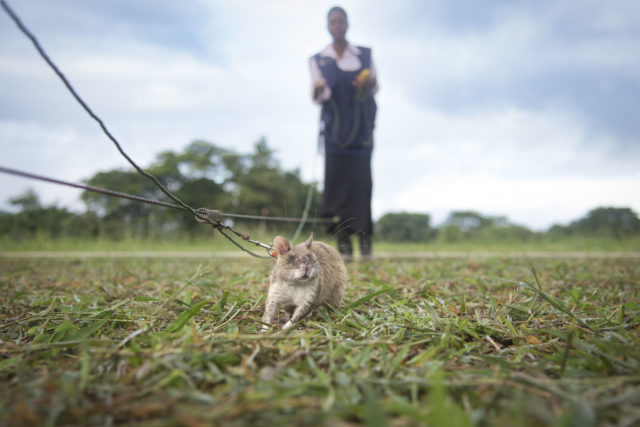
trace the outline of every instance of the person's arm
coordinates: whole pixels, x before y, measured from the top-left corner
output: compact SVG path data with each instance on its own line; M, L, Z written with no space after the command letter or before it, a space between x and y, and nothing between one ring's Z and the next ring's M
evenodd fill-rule
M371 59L370 68L369 85L371 88L371 94L375 94L379 91L379 87L377 77L377 71L372 57Z
M331 92L330 88L326 84L326 82L316 61L315 57L310 58L310 70L312 85L312 98L314 102L319 104L331 98Z

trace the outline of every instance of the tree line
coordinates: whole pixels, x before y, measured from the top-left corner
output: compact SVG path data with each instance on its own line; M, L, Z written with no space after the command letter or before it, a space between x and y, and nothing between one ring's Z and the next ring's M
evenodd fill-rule
M284 171L264 138L255 143L252 153L243 154L203 141L193 141L180 152L166 151L160 153L146 170L157 178L168 189L193 208L205 207L226 212L265 216L301 217L310 189L312 195L309 214L312 219L319 209L321 195L313 183L304 183L298 170ZM86 208L81 214L56 205L43 206L35 192L30 190L8 200L19 212L0 212L0 235L13 239L25 239L37 236L48 238L68 237L89 239L94 238L122 239L131 238L150 239L181 236L194 237L204 231L190 214L84 190L80 196ZM527 241L541 234L510 222L504 217L487 216L471 211L457 211L451 213L444 223L438 226L432 225L430 215L425 213L387 213L375 223L376 239L401 242L426 242L438 239L448 242L488 239ZM630 208L598 207L566 226L555 225L543 234L560 237L580 236L593 236L617 238L640 234L640 220ZM83 182L89 185L157 200L170 201L154 183L134 170L114 169L97 173ZM257 226L265 232L280 225L262 221ZM256 227L256 222L252 221L247 227Z
M473 211L453 211L443 224L433 228L429 214L411 213L388 213L377 221L375 230L379 238L386 241L405 242L426 242L438 239L445 242L454 242L473 240L530 241L543 235L553 238L561 238L581 236L619 239L640 234L640 220L635 212L629 208L609 207L598 207L591 210L582 218L573 221L567 225L555 225L545 232L535 232L523 226L511 223L506 217L486 216Z
M272 150L264 138L256 142L251 153L243 154L203 141L193 141L182 152L166 151L159 153L146 171L153 175L170 191L188 205L197 209L202 207L228 212L266 216L301 217L311 186L312 194L310 213L316 212L321 196L313 183L303 183L298 170L286 171L281 168ZM16 240L36 236L122 239L127 238L157 238L161 235L194 237L203 232L202 225L196 222L191 214L90 191L83 191L80 197L86 208L84 213L76 213L55 205L43 206L36 193L30 190L9 200L10 204L18 208L18 213L0 212L0 233ZM143 197L149 199L173 203L151 180L134 170L115 169L97 173L83 182L87 185ZM265 228L272 225L260 221L257 226Z

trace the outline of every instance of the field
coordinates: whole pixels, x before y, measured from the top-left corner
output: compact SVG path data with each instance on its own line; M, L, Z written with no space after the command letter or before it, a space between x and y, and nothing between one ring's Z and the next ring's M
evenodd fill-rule
M322 310L287 333L258 334L272 261L243 258L75 258L0 258L0 425L103 425L126 424L157 425L431 425L438 426L471 425L639 425L640 417L640 258L634 256L484 256L431 257L420 259L380 259L371 263L349 263L349 283L344 306L333 312Z

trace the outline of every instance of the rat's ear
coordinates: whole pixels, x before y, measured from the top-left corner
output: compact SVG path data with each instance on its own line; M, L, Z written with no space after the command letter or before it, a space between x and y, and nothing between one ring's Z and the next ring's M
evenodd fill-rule
M311 249L311 247L313 240L313 234L312 232L309 238L308 238L306 242L303 243L304 247L308 249Z
M290 250L290 245L288 241L285 237L280 236L276 236L274 239L273 246L276 250L278 253L278 255L282 255L286 253Z

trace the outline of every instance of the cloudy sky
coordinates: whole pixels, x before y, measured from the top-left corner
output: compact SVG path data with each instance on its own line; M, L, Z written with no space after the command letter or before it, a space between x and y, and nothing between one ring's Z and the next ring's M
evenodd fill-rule
M556 223L565 224L598 206L630 207L640 214L640 13L637 0L531 0L386 1L354 0L339 3L349 12L350 28L347 37L353 43L372 47L381 85L374 157L374 217L397 211L426 212L439 224L451 210L475 210L487 215L505 215L513 222L541 231ZM285 169L299 168L305 181L322 180L323 158L315 151L319 109L311 103L307 58L330 42L326 27L326 12L335 2L240 0L217 1L121 0L7 0L83 97L136 161L147 166L161 150L180 150L193 139L201 139L242 152L251 152L254 143L264 135ZM0 165L76 182L103 170L130 167L73 98L3 11L0 15ZM80 209L79 191L0 174L0 209L8 209L7 199L33 187L45 202Z

